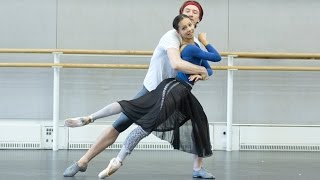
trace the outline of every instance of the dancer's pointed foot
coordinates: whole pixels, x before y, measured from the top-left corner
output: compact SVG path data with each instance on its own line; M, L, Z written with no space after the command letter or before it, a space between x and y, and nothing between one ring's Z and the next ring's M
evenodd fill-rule
M106 169L105 169L98 174L100 175L98 175L100 179L102 179L106 177L108 177L112 175L114 173L122 166L122 162L121 162L115 158L111 159L109 164Z
M87 165L80 167L76 161L75 163L74 163L71 165L64 171L63 176L68 177L72 177L77 173L80 171L81 172L85 172L87 168Z
M92 119L90 116L86 116L88 117L83 117L69 118L65 120L65 126L70 127L77 127L84 126L94 121Z

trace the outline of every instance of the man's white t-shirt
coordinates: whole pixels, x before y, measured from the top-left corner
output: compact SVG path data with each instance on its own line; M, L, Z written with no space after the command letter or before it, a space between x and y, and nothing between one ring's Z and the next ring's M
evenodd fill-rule
M169 58L167 54L167 50L170 48L174 48L178 50L180 49L180 45L182 40L180 36L176 31L175 29L172 29L162 36L156 48L155 49L151 58L149 68L143 83L145 87L148 91L151 91L155 89L164 79L176 77L177 73L172 67ZM195 42L199 44L200 46L200 44L197 38L194 38Z
M143 83L145 87L148 91L151 91L155 89L164 79L171 78L175 77L177 73L172 67L170 63L170 61L167 54L167 50L170 48L174 48L178 50L179 50L180 45L181 41L180 35L175 31L177 30L172 29L162 36L158 44L153 53L150 63L148 71L146 75Z

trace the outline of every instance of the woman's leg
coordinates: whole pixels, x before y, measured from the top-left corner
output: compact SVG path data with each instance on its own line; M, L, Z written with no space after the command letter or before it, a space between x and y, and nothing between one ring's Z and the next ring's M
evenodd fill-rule
M120 162L123 162L127 155L131 154L131 153L139 142L144 138L150 134L150 133L147 132L143 130L141 126L138 126L132 131L130 133L126 138L123 144L123 146L120 152L118 153L117 158Z
M196 156L198 155L194 155L193 172L193 177L196 178L211 179L215 179L215 176L214 176L205 169L203 167L203 158L201 157Z
M94 113L88 116L72 118L69 118L65 120L65 125L69 127L78 127L86 125L93 122L98 119L110 116L122 112L122 107L116 102L111 104L110 104L101 109ZM132 123L131 121L127 122L127 117L122 113L121 113L120 117L116 120L114 124L113 124L115 129L120 133L124 131L127 127L129 127ZM148 93L149 92L143 85L143 88L135 95L133 99L139 98L140 97ZM127 124L122 124L125 123Z
M193 168L193 170L197 171L201 169L203 164L203 158L199 157L198 155L194 155Z
M80 159L80 160L68 167L63 174L66 176L71 177L75 175L78 171L84 172L86 169L89 162L97 155L103 151L109 146L113 144L121 132L122 132L128 128L132 123L132 121L127 118L122 112L121 115L118 119L117 118L113 124L105 129L96 141L90 148ZM147 93L148 93L148 90L144 87L135 95L134 99L135 99L142 96ZM100 118L109 113L101 113L101 109L95 113L92 114L96 119L93 120Z
M65 125L69 127L78 127L86 125L93 122L97 119L104 117L107 117L113 115L118 114L123 111L119 103L117 101L106 106L100 110L94 113L89 116L85 117L81 117L66 119L65 121Z
M123 144L122 148L118 154L116 158L111 159L109 164L106 169L99 173L99 178L103 178L107 177L111 175L118 170L123 163L124 159L129 155L140 141L144 138L150 134L142 129L141 126L139 126L132 131L130 133L125 140Z

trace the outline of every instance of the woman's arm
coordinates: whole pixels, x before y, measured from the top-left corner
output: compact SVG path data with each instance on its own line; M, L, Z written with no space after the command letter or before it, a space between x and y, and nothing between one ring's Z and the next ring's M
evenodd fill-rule
M200 59L206 60L214 62L218 62L222 59L221 58L220 54L216 51L212 45L208 44L205 46L208 51L208 52L201 50L198 46L194 45L186 47L185 49L187 49L190 56Z
M181 71L187 74L199 74L207 79L208 78L208 74L207 70L203 66L199 66L186 61L181 59L179 50L174 48L170 48L168 49L167 50L167 54L169 58L172 68L176 70Z
M213 71L210 65L207 60L202 59L204 60L201 61L201 65L205 67L207 71L209 76L211 76L213 73Z
M211 45L209 43L207 40L207 36L206 38L207 33L199 33L198 35L198 39L206 48L209 53L206 52L201 50L196 53L198 57L199 58L215 62L217 62L221 60L221 57L217 50Z

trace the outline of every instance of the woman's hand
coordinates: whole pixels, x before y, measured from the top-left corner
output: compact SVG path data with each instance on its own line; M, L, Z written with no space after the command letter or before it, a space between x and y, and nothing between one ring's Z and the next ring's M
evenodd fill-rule
M200 32L198 35L198 40L205 46L209 44L207 40L207 36L206 38L207 33Z

